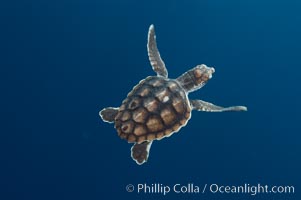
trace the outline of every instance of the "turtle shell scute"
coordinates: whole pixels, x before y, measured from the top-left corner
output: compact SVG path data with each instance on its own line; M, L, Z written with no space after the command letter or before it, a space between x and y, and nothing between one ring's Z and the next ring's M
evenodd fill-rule
M191 115L191 108L186 94L184 90L175 80L171 80L163 77L153 77L151 76L139 82L127 96L127 97L122 103L115 119L115 127L120 138L124 139L131 143L134 142L141 143L145 141L159 140L165 137L167 137L178 131L181 127L185 126Z

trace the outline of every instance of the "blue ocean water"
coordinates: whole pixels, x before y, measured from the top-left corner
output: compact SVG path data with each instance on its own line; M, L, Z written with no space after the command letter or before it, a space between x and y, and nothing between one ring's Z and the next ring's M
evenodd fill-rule
M234 0L228 1L196 0L184 1L90 0L16 1L0 2L1 29L0 34L1 129L0 148L0 195L0 199L83 199L87 200L116 199L300 199L301 173L300 114L301 91L300 86L301 61L300 57L301 47L301 3L297 1L242 1ZM155 25L159 50L169 71L169 77L175 78L196 65L204 63L215 68L216 72L205 87L191 94L191 98L209 101L221 106L246 105L249 112L217 113L193 112L188 125L169 138L153 143L149 161L140 167L130 157L130 145L119 139L112 125L102 122L98 115L100 109L110 106L118 106L135 84L145 77L154 74L148 61L146 46L147 31L150 24ZM230 185L259 184L273 186L295 186L295 194L222 194L206 192L202 194L204 184ZM179 194L172 192L166 195L137 192L137 184L160 184L171 187L178 183L184 185L191 183L200 187L200 194ZM136 190L130 194L125 189L128 184L133 184Z

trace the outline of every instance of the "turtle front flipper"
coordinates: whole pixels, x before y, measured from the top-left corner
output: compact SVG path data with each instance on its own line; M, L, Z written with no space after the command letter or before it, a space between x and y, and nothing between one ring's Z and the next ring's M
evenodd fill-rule
M105 108L99 112L100 117L101 117L104 122L113 123L116 116L118 112L118 108L108 107L106 108Z
M215 105L211 103L200 100L190 100L190 103L193 110L203 111L210 112L216 112L233 111L247 111L247 107L243 106L239 106L223 107Z
M154 25L152 25L149 27L148 38L147 49L150 62L152 66L154 71L156 72L158 76L168 77L168 73L164 63L160 56L160 54L157 47L156 38L155 32Z
M131 156L135 162L139 165L140 165L146 162L148 158L151 145L152 145L152 141L146 141L144 142L139 144L137 143L134 144L131 149Z

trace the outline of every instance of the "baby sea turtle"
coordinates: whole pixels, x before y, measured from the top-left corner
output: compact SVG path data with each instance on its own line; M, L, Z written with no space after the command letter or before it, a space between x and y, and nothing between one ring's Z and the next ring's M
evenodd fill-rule
M115 123L115 129L117 130L119 137L126 140L130 143L134 143L131 149L131 157L135 160L137 164L142 164L147 161L151 145L154 140L160 140L165 137L169 137L174 133L180 130L181 127L185 126L191 116L191 111L194 110L212 112L235 111L245 111L248 109L243 106L234 106L225 108L211 103L200 100L189 100L188 94L203 87L212 76L215 71L213 67L208 67L204 64L196 66L175 79L168 78L168 72L157 48L154 26L151 24L148 34L148 41L147 48L149 59L153 69L157 74L157 76L149 76L139 82L127 96L119 108L110 107L102 109L99 114L104 122Z

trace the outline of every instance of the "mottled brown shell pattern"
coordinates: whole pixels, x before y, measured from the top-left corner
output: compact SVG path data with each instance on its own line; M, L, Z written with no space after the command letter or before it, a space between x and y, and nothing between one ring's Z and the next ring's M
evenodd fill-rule
M115 118L115 127L120 137L130 142L135 142L140 143L144 141L151 141L157 139L161 139L169 136L173 133L178 131L181 127L185 125L190 118L191 114L191 108L184 90L179 85L177 82L163 77L158 77L150 76L143 80L128 94L127 98L123 101Z

